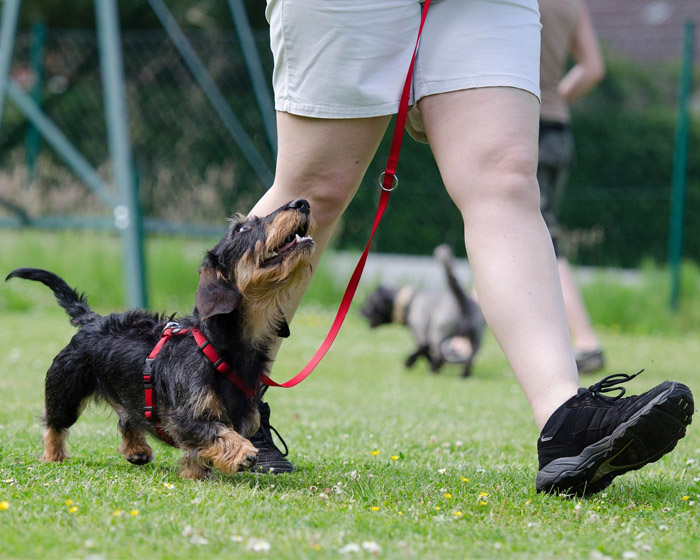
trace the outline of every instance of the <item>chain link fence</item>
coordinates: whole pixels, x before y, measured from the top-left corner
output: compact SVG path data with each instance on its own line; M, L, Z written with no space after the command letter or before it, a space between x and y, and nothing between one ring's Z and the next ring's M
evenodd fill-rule
M671 168L675 125L679 58L632 60L606 43L607 77L601 86L573 109L578 159L562 204L562 217L569 254L575 263L591 265L636 266L646 259L666 260ZM221 227L233 212L246 212L266 190L163 30L122 30L122 39L132 146L144 216L165 221ZM93 30L47 30L41 67L32 62L33 32L24 29L17 35L11 74L29 91L41 76L41 107L105 179L110 182L97 41ZM3 116L0 150L0 217L18 206L31 215L98 216L109 218L109 211L77 179L47 145L32 139L31 127L8 99ZM398 170L402 182L392 199L373 246L380 253L430 254L438 243L449 242L458 254L464 254L462 219L445 192L429 147L406 139ZM273 169L274 162L237 37L230 29L187 31L188 38L264 161ZM359 250L366 241L379 194L376 179L385 165L389 141L386 137L356 197L346 213L334 241L337 249ZM691 136L685 254L700 262L700 156L697 117L700 100L696 93ZM264 69L272 72L267 33L261 29L256 37Z

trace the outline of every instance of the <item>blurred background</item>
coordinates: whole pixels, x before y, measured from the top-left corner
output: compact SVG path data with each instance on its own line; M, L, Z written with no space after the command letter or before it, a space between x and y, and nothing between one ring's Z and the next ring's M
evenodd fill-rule
M230 214L249 209L269 185L274 164L274 134L269 131L269 80L271 61L263 1L183 0L121 0L118 9L134 181L147 232L173 231L191 236L221 233ZM673 164L679 115L679 86L683 64L685 23L700 20L699 0L588 0L604 51L607 73L601 85L572 108L577 158L561 209L567 255L575 265L632 269L668 263ZM9 64L9 75L36 103L109 187L113 187L100 68L99 40L93 0L25 0L19 3L18 22ZM0 224L10 229L29 224L39 227L70 226L114 230L114 212L40 135L10 95L6 95L0 125ZM373 246L375 253L430 255L435 246L446 241L463 257L462 220L445 193L428 147L406 138L398 169L401 185L394 195ZM683 259L700 263L700 89L694 89L688 98L689 123L683 230ZM333 246L338 251L359 251L366 242L378 196L376 177L384 167L388 151L387 137L336 234ZM211 80L198 79L190 54L194 53ZM251 68L251 55L265 77L262 91ZM700 41L695 41L692 75L698 72ZM177 34L163 25L165 21L176 22ZM225 101L228 110L217 109L216 99ZM167 18L157 7L167 6Z

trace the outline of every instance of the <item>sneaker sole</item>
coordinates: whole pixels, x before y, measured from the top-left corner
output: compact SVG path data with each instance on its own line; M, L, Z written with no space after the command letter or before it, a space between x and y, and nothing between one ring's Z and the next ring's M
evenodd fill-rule
M667 387L628 420L617 427L611 435L587 447L577 457L566 457L554 460L539 471L536 481L537 492L576 494L580 496L593 494L604 489L618 476L656 461L675 448L677 442L685 436L687 426L691 424L694 405L692 394L688 387L680 383L666 382Z

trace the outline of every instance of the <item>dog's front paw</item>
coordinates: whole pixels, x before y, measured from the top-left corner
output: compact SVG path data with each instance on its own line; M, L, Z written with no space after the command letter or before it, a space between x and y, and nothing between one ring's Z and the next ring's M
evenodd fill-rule
M201 451L201 456L206 459L211 461L215 467L223 472L232 473L252 468L256 464L258 450L252 445L250 441L243 437L233 430L229 430L219 434L215 441Z
M135 465L143 465L153 461L153 454L145 450L140 452L129 455L125 457L127 461Z
M144 465L154 460L154 455L150 446L146 443L144 438L144 440L138 443L125 440L120 446L118 450L129 463L136 465Z

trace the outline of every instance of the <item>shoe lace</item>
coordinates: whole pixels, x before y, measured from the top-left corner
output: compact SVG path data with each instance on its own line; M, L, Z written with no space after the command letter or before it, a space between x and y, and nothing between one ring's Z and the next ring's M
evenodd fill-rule
M269 423L269 406L266 402L261 402L259 408L261 416L260 429L251 440L261 440L273 448L280 452L283 457L287 456L289 451L286 442L275 428ZM272 436L272 431L276 435L284 448L284 453L276 446Z
M629 375L621 373L608 376L588 388L589 391L595 396L604 393L610 393L618 391L616 395L607 398L614 400L620 399L625 394L626 390L625 388L616 386L634 379L645 370L641 370L634 375Z

